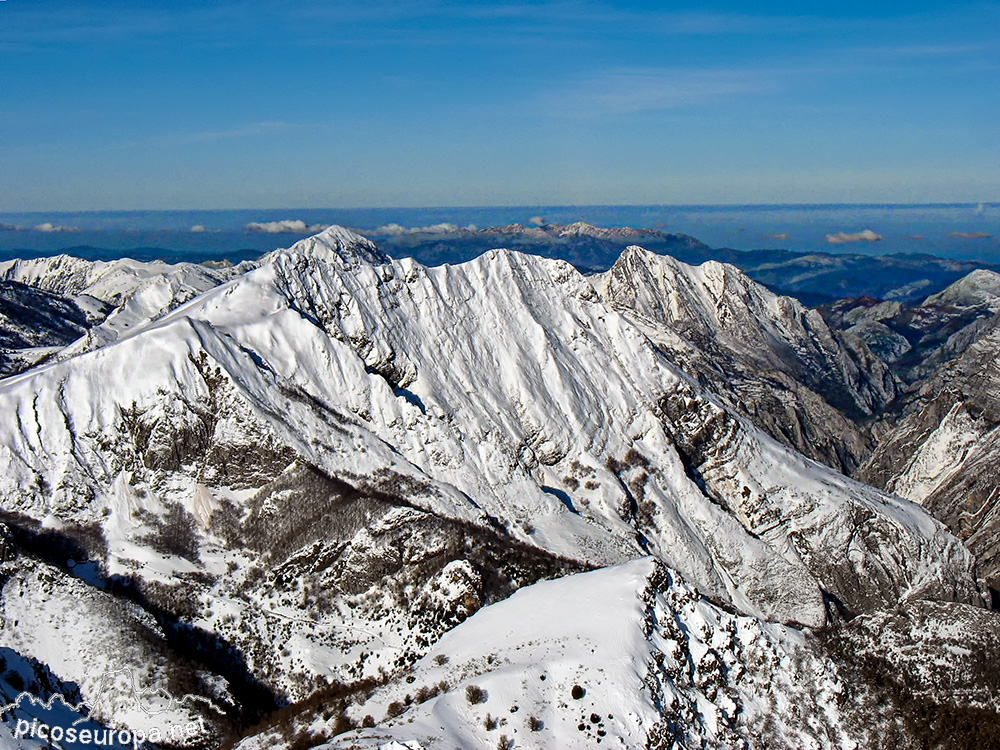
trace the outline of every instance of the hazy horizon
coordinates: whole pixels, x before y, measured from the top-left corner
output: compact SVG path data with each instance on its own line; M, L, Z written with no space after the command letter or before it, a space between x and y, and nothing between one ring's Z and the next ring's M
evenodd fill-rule
M200 257L220 257L247 250L242 257L288 245L328 224L337 224L375 234L381 228L388 234L439 231L447 226L484 228L520 223L568 224L579 220L598 226L629 226L690 235L713 247L728 247L740 250L779 248L802 252L858 253L883 255L897 253L928 254L948 258L1000 263L1000 203L910 204L635 206L519 206L278 209L0 213L0 253L13 258L20 250L49 254L76 246L90 246L123 251L140 247L169 249L180 258L190 254Z

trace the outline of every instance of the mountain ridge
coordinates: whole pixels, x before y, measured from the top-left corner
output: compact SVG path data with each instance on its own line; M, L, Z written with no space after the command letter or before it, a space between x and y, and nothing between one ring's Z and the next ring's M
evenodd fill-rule
M232 277L124 326L112 340L0 382L0 410L17 418L0 422L0 496L19 529L52 528L85 548L86 563L137 588L151 610L160 608L243 660L236 662L281 705L366 679L402 692L409 669L447 632L541 580L651 557L667 572L655 594L701 601L707 630L678 661L707 676L720 670L702 659L738 617L798 642L803 628L841 627L852 618L930 599L985 606L971 554L920 507L868 488L785 448L705 390L623 312L610 307L589 279L567 262L496 249L462 265L429 268L409 259L391 260L365 238L337 228L275 253ZM70 622L43 607L33 613L13 602L18 590L56 595L72 584L23 549L5 566L2 643L44 661L46 642L67 649L60 676L86 685ZM698 728L735 713L721 682L708 707L709 682L651 666L659 695L675 694L685 710L663 714L664 728L682 716ZM191 689L239 717L238 699L209 687L239 674L208 660ZM182 664L157 645L166 681L181 679ZM672 653L670 637L655 637L647 655ZM631 619L636 644L653 636ZM674 605L661 600L658 618L667 623ZM43 641L24 637L18 627L45 634ZM127 635L135 622L105 625ZM805 680L792 691L825 690Z

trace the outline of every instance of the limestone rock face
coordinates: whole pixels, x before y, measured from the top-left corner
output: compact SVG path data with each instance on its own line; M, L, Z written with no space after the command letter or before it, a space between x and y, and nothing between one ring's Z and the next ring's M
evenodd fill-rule
M992 587L1000 589L1000 521L995 510L1000 499L1000 362L1000 319L994 317L990 326L958 357L942 367L911 396L897 424L885 437L860 474L860 478L922 505L936 517L946 522L955 534L964 539L979 561L981 574L987 577Z
M659 346L705 389L781 441L800 452L849 474L865 459L872 445L864 425L898 395L900 384L887 367L856 335L832 331L820 315L793 299L776 295L748 278L734 266L711 261L695 267L633 246L627 249L608 273L598 277L597 287L607 303L650 331Z

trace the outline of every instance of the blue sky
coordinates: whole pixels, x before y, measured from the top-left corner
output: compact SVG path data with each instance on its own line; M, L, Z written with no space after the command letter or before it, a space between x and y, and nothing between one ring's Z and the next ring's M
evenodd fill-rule
M0 211L372 206L1000 201L1000 3L833 3L812 9L801 3L678 5L614 2L441 2L434 0L195 2L3 0L0 11Z

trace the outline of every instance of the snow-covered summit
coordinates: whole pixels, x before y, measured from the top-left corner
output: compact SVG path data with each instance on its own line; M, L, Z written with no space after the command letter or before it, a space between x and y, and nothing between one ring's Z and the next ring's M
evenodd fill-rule
M983 269L977 269L948 287L940 293L928 297L922 306L945 305L966 307L985 305L995 311L1000 311L1000 273Z
M590 237L602 239L611 239L620 240L653 236L663 234L655 230L626 227L613 227L609 228L597 227L582 221L578 221L562 227L555 227L557 236L562 237Z
M299 241L289 248L277 250L261 259L264 263L272 261L281 255L300 256L328 263L335 263L350 266L363 263L380 265L389 262L389 257L383 253L373 241L344 227L337 225L332 225L323 231Z
M794 299L777 295L753 281L734 266L711 260L695 267L634 245L625 249L610 271L593 279L605 302L645 328L672 359L717 396L794 449L849 473L867 453L867 442L855 421L869 418L897 395L897 384L888 367L855 338L832 331L817 311L808 309Z
M625 249L612 268L597 279L601 295L616 307L666 325L704 346L742 349L774 370L798 369L806 379L831 368L842 370L851 363L830 361L841 346L820 315L792 298L778 295L752 280L733 265L710 260L696 267L633 245ZM876 378L853 396L856 409L867 414L896 395L885 367L876 367ZM862 380L853 370L828 380L858 383Z

